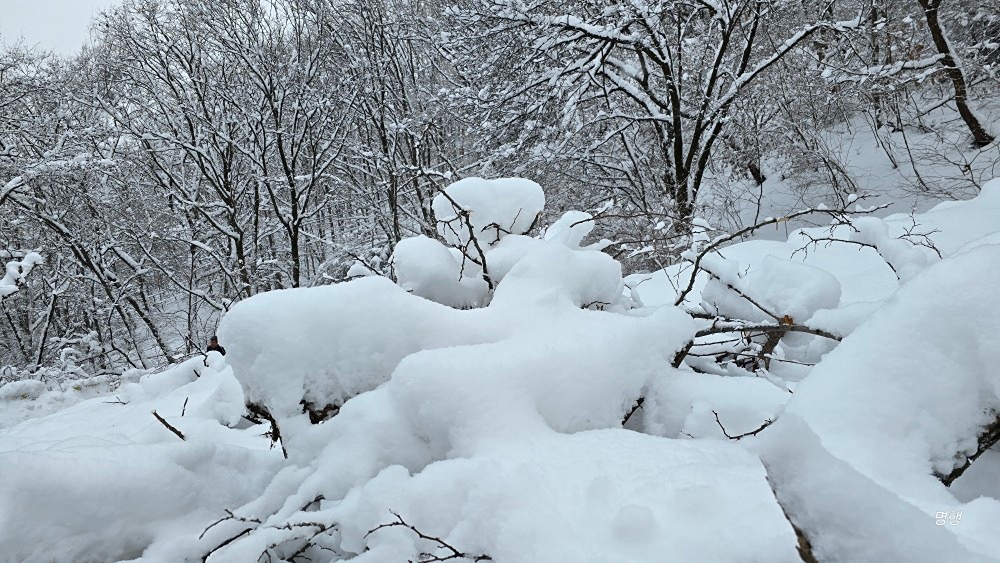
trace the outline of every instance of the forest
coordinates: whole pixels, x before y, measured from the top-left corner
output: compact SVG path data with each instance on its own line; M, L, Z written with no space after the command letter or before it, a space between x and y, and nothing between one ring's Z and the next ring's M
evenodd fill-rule
M0 340L0 562L162 561L557 562L1000 561L1000 231L1000 7L972 0L630 0L620 3L549 0L122 0L90 21L91 37L74 55L55 54L0 36ZM205 349L214 335L225 351Z

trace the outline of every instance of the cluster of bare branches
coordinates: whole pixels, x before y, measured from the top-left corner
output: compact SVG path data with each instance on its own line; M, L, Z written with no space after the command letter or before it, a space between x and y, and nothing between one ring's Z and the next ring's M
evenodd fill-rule
M484 561L493 561L492 557L484 554L472 554L461 551L439 537L426 534L413 525L406 522L398 513L390 511L395 518L394 522L382 523L366 533L365 538L381 530L399 527L407 529L413 533L420 539L433 545L436 552L445 552L441 554L426 552L419 553L420 560L410 560L409 563L428 563L448 561L466 560L475 562Z
M701 241L685 254L687 282L675 288L677 295L674 304L705 323L673 357L672 367L732 375L727 365L738 368L737 372L747 376L768 378L773 362L812 365L777 353L786 336L794 333L811 335L835 343L839 342L846 336L833 329L794 319L786 311L774 310L746 288L736 287L711 269L708 258L712 254L724 259L723 249L762 228L800 218L822 217L827 219L829 236L817 236L808 229L799 232L805 241L792 255L805 254L817 245L846 244L875 251L895 273L892 262L880 253L877 244L860 242L839 234L845 230L849 233L861 232L851 224L853 219L884 209L885 205L865 207L854 205L853 210L846 205L838 208L820 207L806 209L781 217L766 218L750 226L728 233L718 233L713 238L708 236L709 229L702 229ZM765 321L727 317L690 300L699 277L711 279L725 287L736 296L770 319ZM915 221L896 239L940 257L940 251L935 247L932 239L933 231L922 230ZM732 437L716 419L725 436L734 439L755 435L769 426L771 421L767 421L754 431ZM623 425L641 408L645 398L641 397L623 419ZM862 201L861 197L852 199L852 203Z
M316 553L325 551L339 557L339 552L322 542L320 538L327 537L337 532L337 523L303 520L273 525L265 525L260 518L239 515L226 508L225 515L207 526L198 537L200 542L214 529L221 526L229 526L234 530L226 535L202 555L202 562L208 561L212 555L256 531L266 529L271 531L273 539L258 556L257 563L280 561L299 562L312 561ZM300 512L312 512L324 498L318 496L305 504Z

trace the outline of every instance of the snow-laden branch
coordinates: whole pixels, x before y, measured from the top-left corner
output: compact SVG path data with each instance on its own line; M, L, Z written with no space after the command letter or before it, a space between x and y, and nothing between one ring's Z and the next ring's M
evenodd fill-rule
M923 71L937 67L938 63L942 61L945 55L937 54L923 59L898 61L893 63L880 65L868 66L857 69L844 69L835 71L831 69L824 71L824 76L833 78L838 82L861 82L872 79L890 78L906 71ZM920 77L926 76L923 72Z
M775 48L771 54L737 77L730 85L729 89L719 97L712 112L713 114L722 113L742 91L746 87L758 76L781 59L788 53L794 49L804 40L818 31L823 30L845 31L856 28L859 24L859 19L849 21L835 22L822 21L804 27L789 37L781 44Z
M19 260L13 260L6 263L4 278L0 278L0 300L5 299L19 290L20 286L25 282L30 272L38 265L44 262L43 256L36 252L28 252Z
M25 182L22 176L17 176L6 183L3 188L0 188L0 205L2 205L8 197L25 184Z

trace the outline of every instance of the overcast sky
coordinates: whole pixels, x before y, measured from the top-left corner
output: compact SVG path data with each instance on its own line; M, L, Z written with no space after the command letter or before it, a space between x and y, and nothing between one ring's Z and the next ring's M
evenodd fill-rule
M55 51L61 54L74 54L88 37L90 21L100 10L114 4L117 0L0 0L0 41L13 44L22 36L28 45L36 45L42 49Z

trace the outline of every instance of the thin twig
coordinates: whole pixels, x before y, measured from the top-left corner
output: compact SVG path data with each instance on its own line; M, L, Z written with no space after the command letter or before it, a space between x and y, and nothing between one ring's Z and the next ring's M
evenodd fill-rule
M424 558L415 563L427 563L445 561L456 559L469 559L473 561L493 561L492 557L485 555L474 555L463 553L454 547L438 537L427 535L420 531L414 526L405 522L397 512L390 511L397 521L381 524L370 530L365 534L365 538L377 531L385 528L396 527L404 527L410 530L414 533L421 539L432 542L437 544L438 549L446 549L449 553L445 558L428 553L421 553L420 556Z
M156 412L155 408L152 412L152 415L163 425L169 430L182 440L186 440L184 434L175 427L170 424Z
M762 425L755 430L734 436L730 435L722 424L718 414L715 410L711 410L719 427L727 438L733 440L737 440L750 436L755 436L773 423L774 419L766 419Z

